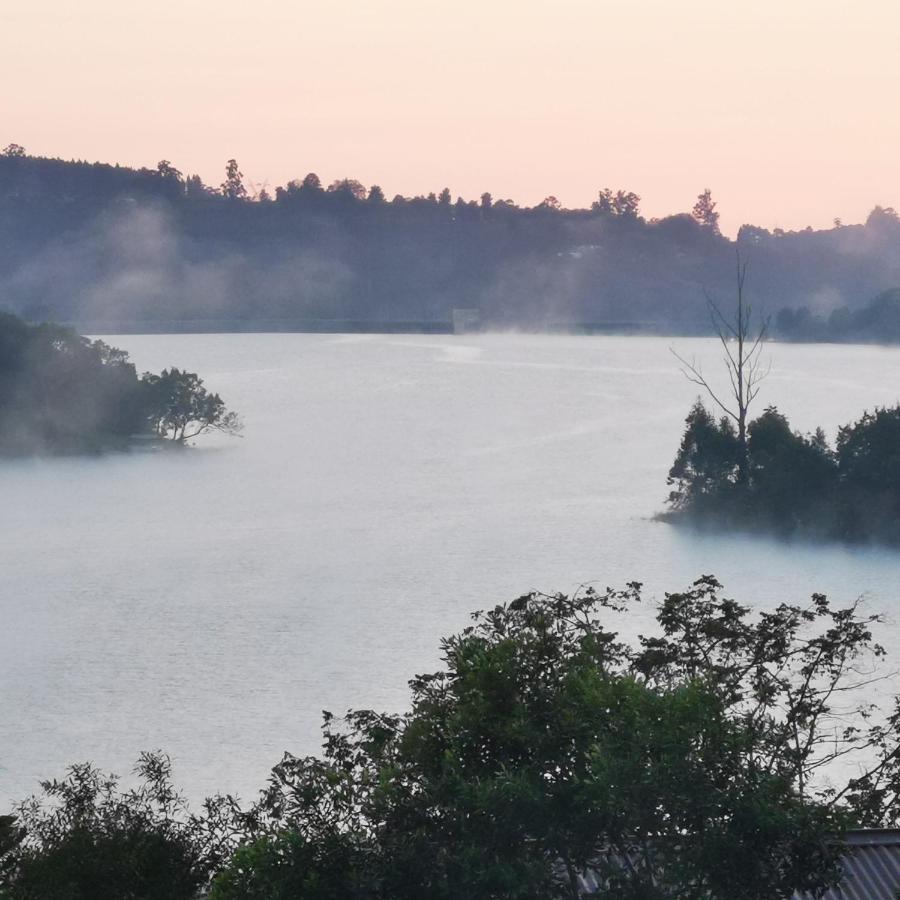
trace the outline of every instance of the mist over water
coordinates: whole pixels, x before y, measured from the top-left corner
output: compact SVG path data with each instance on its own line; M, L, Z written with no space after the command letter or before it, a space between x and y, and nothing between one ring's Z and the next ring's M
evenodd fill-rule
M0 478L0 803L22 798L69 763L90 758L103 768L127 773L140 750L161 747L174 756L177 779L194 799L219 789L252 796L283 751L316 752L321 709L406 708L406 679L437 664L439 637L466 626L469 612L535 589L571 591L586 582L616 586L633 579L644 581L648 599L685 586L701 573L715 573L736 600L768 606L822 591L844 604L861 595L892 619L884 634L892 658L899 659L900 551L680 531L650 518L664 506L666 476L697 389L680 375L668 346L702 360L709 376L719 376L719 350L712 340L504 335L451 337L240 334L105 337L130 352L140 372L174 365L198 372L246 421L243 440L203 439L195 452L3 463ZM832 440L838 426L900 396L900 350L859 346L771 345L772 369L754 412L775 403L801 431L823 425ZM651 620L650 608L622 624L637 634Z

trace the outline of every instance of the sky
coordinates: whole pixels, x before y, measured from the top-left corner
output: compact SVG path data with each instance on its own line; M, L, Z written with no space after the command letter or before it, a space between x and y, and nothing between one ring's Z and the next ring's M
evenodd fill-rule
M862 221L875 204L900 207L900 52L900 4L895 0L416 0L152 0L0 0L0 146L16 141L32 154L153 166L162 158L214 185L222 181L225 160L235 157L249 182L270 188L315 170L326 183L346 176L381 185L388 197L451 189L452 195L475 199L484 191L530 206L553 194L567 207L588 206L603 186L636 191L647 217L690 210L699 191L710 187L728 233L745 222L789 229Z

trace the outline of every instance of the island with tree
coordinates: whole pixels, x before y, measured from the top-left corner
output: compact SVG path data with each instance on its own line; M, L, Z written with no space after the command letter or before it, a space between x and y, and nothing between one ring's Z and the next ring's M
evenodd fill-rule
M900 545L900 406L877 408L840 428L833 448L821 427L806 436L792 429L786 417L770 405L754 420L748 415L768 371L761 354L769 333L769 318L754 320L752 307L746 300L747 265L737 256L736 303L733 314L724 311L718 302L707 293L707 310L723 351L727 380L717 387L694 360L688 360L673 350L687 379L704 390L713 407L712 412L699 397L687 416L682 440L668 475L668 511L658 518L704 526L767 531L779 534L857 542L872 540Z
M237 415L227 409L220 396L207 390L200 376L173 367L158 374L146 373L139 377L127 354L99 340L90 340L71 329L53 324L30 324L13 315L0 312L0 456L97 452L108 449L126 449L139 441L184 447L190 439L212 430L237 434L242 426Z

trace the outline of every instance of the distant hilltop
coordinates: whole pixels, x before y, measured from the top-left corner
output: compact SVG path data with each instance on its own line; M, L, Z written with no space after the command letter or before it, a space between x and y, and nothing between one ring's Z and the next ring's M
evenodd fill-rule
M348 178L324 186L314 173L271 190L247 184L236 161L226 163L222 183L212 188L163 159L154 169L33 157L14 143L0 153L0 307L35 321L51 320L77 323L89 331L190 331L275 330L368 330L453 330L454 310L477 310L477 324L463 323L462 329L522 328L535 330L703 333L707 326L703 291L729 302L736 246L750 265L748 293L757 312L774 317L784 338L840 340L894 339L894 302L872 303L900 286L900 219L892 208L875 207L864 224L790 232L743 225L735 241L719 234L717 206L709 191L701 192L692 210L647 220L633 191L602 189L590 209L564 209L553 196L528 209L486 193L476 199L452 198L447 188L426 196L387 198L380 189Z

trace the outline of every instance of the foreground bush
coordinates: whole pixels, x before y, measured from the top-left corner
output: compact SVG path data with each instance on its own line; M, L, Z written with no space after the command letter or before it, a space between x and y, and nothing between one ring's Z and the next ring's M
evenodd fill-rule
M208 889L211 900L574 900L588 895L609 900L769 900L822 889L839 879L839 836L848 826L896 824L900 807L900 712L877 710L867 694L883 651L873 640L875 618L856 607L834 608L819 594L803 606L785 605L757 614L723 596L715 578L703 577L685 592L668 594L657 608L654 633L626 642L616 633L617 617L636 610L641 587L566 597L532 594L474 616L473 625L442 641L443 665L437 672L412 679L410 711L402 716L355 710L339 721L326 713L322 755L282 759L256 804L244 812L228 799L209 801L202 816L190 817L169 787L168 768L157 756L144 760L144 786L135 793L120 793L88 768L74 768L69 779L20 811L25 839L7 858L7 897L191 897Z
M402 718L354 711L341 724L327 717L323 758L283 759L258 807L265 837L239 852L213 884L216 900L265 897L464 898L574 898L587 895L583 875L599 883L598 898L787 898L798 888L815 890L837 879L837 850L831 839L849 824L892 821L896 811L896 725L865 705L845 705L857 666L882 654L869 633L872 621L853 608L836 611L820 596L804 607L785 606L758 616L722 596L715 579L703 578L688 592L668 595L656 614L660 631L629 646L610 627L610 620L638 603L638 585L626 591L568 597L531 595L476 616L473 626L443 642L444 669L412 680L412 710ZM836 788L818 777L833 759L858 757L871 765L867 773ZM832 703L841 696L840 725Z
M88 764L73 765L63 780L43 783L43 797L33 797L18 808L16 819L17 840L8 844L5 858L5 889L0 890L0 897L16 900L185 900L198 896L230 847L231 823L239 820L222 800L208 801L202 816L190 816L182 798L173 790L169 758L159 753L144 753L135 770L140 785L132 790L120 789L117 777L104 775Z

